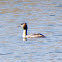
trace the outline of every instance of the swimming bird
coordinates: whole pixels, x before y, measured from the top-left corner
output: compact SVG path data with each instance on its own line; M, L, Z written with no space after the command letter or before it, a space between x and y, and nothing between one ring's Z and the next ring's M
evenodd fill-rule
M23 38L44 38L45 36L44 35L39 33L37 34L35 34L27 35L27 30L28 26L27 28L27 23L23 23L22 22L21 27L23 27Z

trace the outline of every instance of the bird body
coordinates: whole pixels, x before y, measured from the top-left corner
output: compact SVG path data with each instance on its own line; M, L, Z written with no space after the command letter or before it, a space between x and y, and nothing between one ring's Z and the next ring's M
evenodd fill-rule
M22 23L21 26L21 28L22 26L24 31L23 32L23 38L42 38L40 37L44 38L45 36L44 35L39 33L37 34L35 34L27 35L27 23Z

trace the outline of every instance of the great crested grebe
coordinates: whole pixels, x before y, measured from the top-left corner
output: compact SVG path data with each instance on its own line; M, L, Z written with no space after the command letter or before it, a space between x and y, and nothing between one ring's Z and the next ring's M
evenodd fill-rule
M27 35L27 23L22 23L21 26L21 28L22 26L24 31L23 32L23 38L37 38L41 37L44 38L45 36L41 34L40 33L36 34Z

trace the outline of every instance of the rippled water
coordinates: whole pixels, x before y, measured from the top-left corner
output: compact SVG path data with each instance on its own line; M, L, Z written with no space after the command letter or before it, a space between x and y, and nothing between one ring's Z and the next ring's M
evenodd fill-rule
M0 62L62 62L62 0L8 0L10 1L6 0L0 0ZM39 33L41 33L45 35L47 37L45 38L28 38L27 41L23 41L22 35L23 29L21 27L17 27L22 23L24 22L28 23L28 34Z

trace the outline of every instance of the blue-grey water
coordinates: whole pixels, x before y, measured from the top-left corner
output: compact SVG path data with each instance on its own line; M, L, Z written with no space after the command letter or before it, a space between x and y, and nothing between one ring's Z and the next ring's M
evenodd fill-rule
M62 62L62 0L0 0L0 62ZM23 31L24 30L20 27L17 27L22 23L24 23L25 21L28 25L28 34L41 33L47 37L45 38L27 38L27 41L23 41L22 35Z

